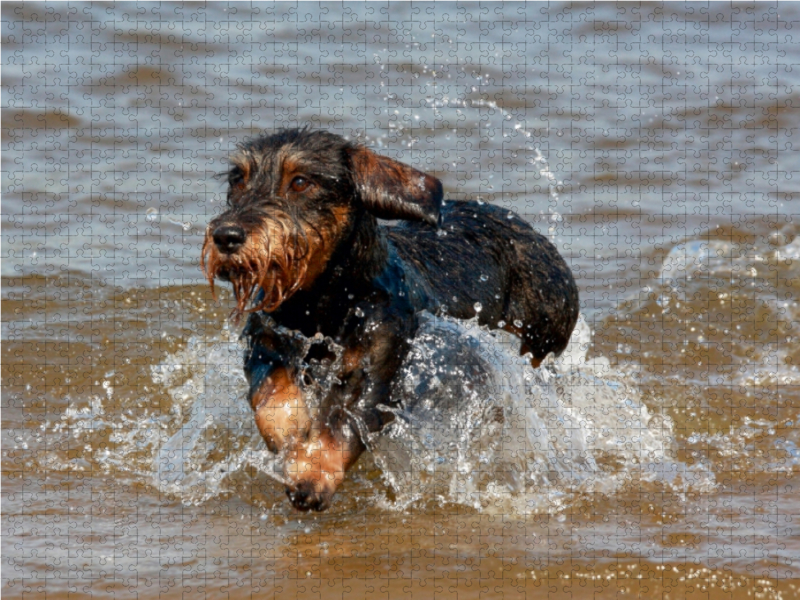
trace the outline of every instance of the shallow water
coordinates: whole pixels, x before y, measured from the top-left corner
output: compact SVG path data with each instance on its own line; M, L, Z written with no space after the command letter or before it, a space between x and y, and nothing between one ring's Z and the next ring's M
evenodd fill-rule
M10 597L116 593L171 597L208 594L334 597L417 593L423 597L658 594L664 597L797 596L800 499L797 275L800 267L794 144L800 47L791 40L800 16L794 5L711 6L421 5L55 5L3 3L2 593ZM465 322L428 318L397 384L398 420L352 471L326 514L294 513L284 495L278 461L263 448L247 406L237 333L227 323L231 295L212 301L197 265L204 226L221 205L223 184L213 179L236 142L263 129L308 122L358 139L440 177L450 198L477 197L516 210L553 238L574 269L581 292L583 320L566 355L536 372L515 355L512 339Z

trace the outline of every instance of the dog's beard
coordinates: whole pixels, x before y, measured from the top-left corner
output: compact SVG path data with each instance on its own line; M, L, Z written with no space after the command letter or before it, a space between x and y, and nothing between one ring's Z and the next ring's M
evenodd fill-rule
M245 313L260 311L272 312L276 309L301 286L307 271L310 247L306 236L298 233L301 229L288 219L271 219L263 226L248 232L245 245L233 254L222 254L214 244L211 228L207 229L201 256L201 267L205 273L215 299L215 278L227 280L232 284L236 305L231 314L231 319L237 323Z

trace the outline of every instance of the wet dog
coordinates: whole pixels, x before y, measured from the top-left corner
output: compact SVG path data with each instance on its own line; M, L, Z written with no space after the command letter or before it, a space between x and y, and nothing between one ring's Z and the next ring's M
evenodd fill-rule
M480 324L509 331L520 337L520 353L530 353L535 367L550 353L563 352L579 315L578 292L570 270L554 246L515 214L497 206L473 202L443 202L442 186L438 179L328 132L292 129L253 139L239 146L230 161L226 210L208 225L202 253L202 266L213 289L215 278L231 282L235 298L234 321L250 313L243 334L248 343L245 366L256 423L270 451L285 454L284 473L290 502L299 510L325 510L346 472L364 450L368 436L380 431L392 418L390 388L418 327L420 310L466 319L477 316ZM310 365L326 364L335 374L314 416L305 397L315 373ZM323 344L308 344L313 336L330 338L341 350L338 355ZM396 226L379 225L378 219L400 220Z

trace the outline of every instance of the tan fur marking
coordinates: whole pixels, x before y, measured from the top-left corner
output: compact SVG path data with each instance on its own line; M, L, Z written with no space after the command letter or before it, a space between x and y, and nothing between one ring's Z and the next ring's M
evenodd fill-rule
M285 474L288 480L295 486L302 482L312 483L315 492L332 495L340 484L344 480L346 471L361 453L350 448L347 444L336 439L328 432L321 432L310 439L307 443L298 445L290 451L286 461Z
M261 310L271 312L296 291L305 277L310 255L308 246L311 240L296 236L295 225L287 214L276 213L262 226L247 230L247 241L239 251L231 255L219 253L213 241L213 229L220 224L214 220L207 229L201 257L201 265L213 290L215 278L221 270L227 271L237 302L233 317L237 320L245 313ZM261 304L248 306L260 288L265 292Z
M286 447L290 440L300 437L304 437L310 426L310 419L307 407L300 391L285 368L278 368L262 384L259 389L251 398L251 404L255 412L255 418L256 424L269 449L273 452L277 452Z
M344 373L349 373L361 367L361 363L364 356L363 348L357 346L352 348L346 348L343 354L343 369Z
M319 275L323 273L338 243L344 225L349 222L350 210L349 206L339 206L331 208L335 219L330 226L321 228L322 240L316 232L306 231L310 242L310 253L306 274L299 289L308 289Z
M293 178L298 172L298 168L299 164L296 160L292 153L288 153L283 160L281 168L281 181L278 189L280 194L285 195Z

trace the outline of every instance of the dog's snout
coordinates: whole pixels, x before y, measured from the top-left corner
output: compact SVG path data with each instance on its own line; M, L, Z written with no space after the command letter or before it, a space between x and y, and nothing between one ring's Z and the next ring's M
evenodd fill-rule
M285 492L296 510L305 512L310 510L319 511L323 511L327 509L330 504L330 494L316 491L312 483L304 481L300 481L296 486L287 488Z
M213 236L214 242L219 251L228 254L234 253L245 244L246 234L243 228L238 226L224 225L216 228L213 232Z

